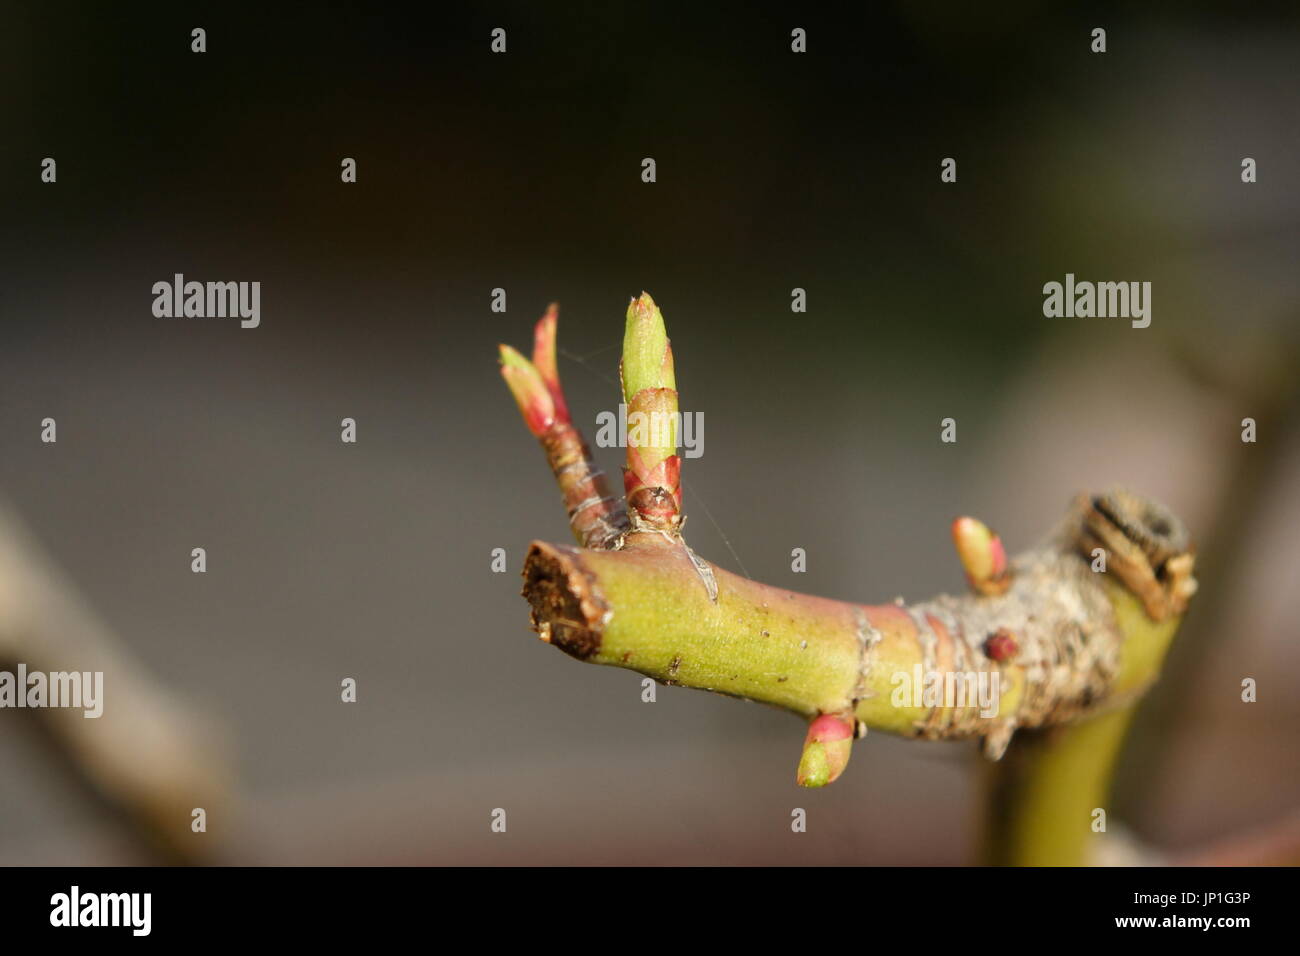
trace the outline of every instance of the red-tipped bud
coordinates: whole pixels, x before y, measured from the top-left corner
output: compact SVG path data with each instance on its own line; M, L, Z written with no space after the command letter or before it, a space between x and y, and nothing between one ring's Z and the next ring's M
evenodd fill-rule
M796 779L798 786L813 788L825 786L835 781L842 773L848 763L855 731L853 722L835 715L821 714L811 722L805 741Z
M571 421L568 408L559 382L556 354L557 350L556 343L558 320L558 305L552 303L535 327L534 337L533 364L545 384L554 404L556 421L567 424Z
M952 534L955 546L971 587L982 595L994 595L1003 593L1010 584L1006 554L1000 538L985 525L975 518L963 516L956 519L952 526Z
M500 348L501 373L515 399L529 431L538 438L544 435L556 421L556 408L551 394L536 367L513 348L503 344Z
M1013 634L1005 628L999 628L996 632L988 637L984 643L984 652L987 657L994 661L1001 663L1013 660L1019 652L1019 646Z

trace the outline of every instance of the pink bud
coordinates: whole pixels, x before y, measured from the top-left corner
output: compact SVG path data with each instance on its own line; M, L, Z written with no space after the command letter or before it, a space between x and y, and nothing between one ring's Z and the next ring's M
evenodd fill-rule
M984 653L992 660L999 662L1005 662L1013 659L1019 652L1019 646L1012 633L1005 628L1001 628L987 638L984 644Z

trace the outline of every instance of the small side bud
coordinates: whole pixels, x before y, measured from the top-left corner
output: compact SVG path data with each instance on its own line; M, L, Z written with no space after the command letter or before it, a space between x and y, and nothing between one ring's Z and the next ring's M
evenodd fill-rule
M952 534L955 546L971 587L981 595L997 595L1005 592L1010 583L1005 550L999 537L980 521L974 518L964 516L956 519L952 526Z
M1019 652L1019 646L1013 634L1005 628L1000 628L985 640L983 648L986 656L992 660L1000 663L1012 660Z
M544 382L550 394L554 405L556 422L570 423L571 419L559 380L556 355L557 351L556 343L558 320L558 304L551 303L544 316L536 323L534 337L533 364Z
M556 410L554 402L545 382L535 366L510 346L502 344L500 348L501 374L514 397L529 431L539 438L547 432L556 421Z
M854 722L835 715L822 714L811 722L805 741L796 779L798 786L812 788L825 786L835 781L841 775L848 763L855 734Z

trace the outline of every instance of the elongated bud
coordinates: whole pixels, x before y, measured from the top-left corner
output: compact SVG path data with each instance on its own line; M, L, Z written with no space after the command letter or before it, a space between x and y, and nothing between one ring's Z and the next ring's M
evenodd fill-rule
M556 422L569 423L571 419L559 380L556 356L556 343L558 320L558 305L553 302L535 326L534 339L533 364L545 384L554 404Z
M835 715L823 714L814 719L809 727L797 773L796 781L799 786L812 788L825 786L833 782L841 775L849 760L854 734L854 727L851 721Z
M656 530L676 532L681 523L680 459L677 453L678 403L672 353L662 314L649 295L645 293L630 303L627 313L623 355L620 372L627 412L627 461L624 484L628 504L636 524Z
M572 424L556 369L558 307L552 304L534 329L534 359L531 363L510 346L500 345L501 373L514 396L528 429L539 440L559 486L575 538L586 548L603 549L615 546L627 532L629 523L621 501L610 496L604 473L593 462L590 451L579 432Z
M644 292L641 296L632 300L627 311L621 370L624 400L630 404L635 395L643 389L676 389L671 350L662 313L649 294Z
M974 590L983 595L997 595L1005 592L1010 583L1005 550L999 537L980 521L974 518L963 516L953 521L952 536L969 583Z
M514 397L529 430L536 438L544 435L556 421L556 410L553 398L537 368L512 347L503 344L499 346L502 376Z

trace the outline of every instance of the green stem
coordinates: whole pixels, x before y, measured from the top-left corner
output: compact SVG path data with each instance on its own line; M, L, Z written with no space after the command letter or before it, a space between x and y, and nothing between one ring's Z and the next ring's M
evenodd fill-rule
M1137 706L1136 700L1073 725L1018 736L994 777L985 857L990 863L1023 866L1078 866L1092 864L1110 814L1109 800L1114 769ZM1125 588L1108 582L1107 592L1125 635L1115 693L1132 696L1145 690L1156 679L1179 622L1178 617L1156 622L1147 617L1139 601Z
M1000 865L1033 866L1086 866L1093 857L1092 850L1100 834L1094 830L1097 809L1106 810L1113 768L1136 705L1132 704L1072 726L1021 735L1015 740L996 772L985 854L989 862Z
M771 704L802 715L845 714L873 729L929 739L981 737L996 757L1014 728L1062 724L1120 704L1149 684L1159 660L1139 641L1120 653L1129 627L1150 631L1138 602L1121 586L1102 582L1075 553L1051 545L1018 557L1012 587L1000 597L946 597L910 606L853 604L791 592L733 575L694 556L679 538L645 531L629 535L620 551L583 550L534 542L524 566L525 594L532 606L534 626L542 638L582 661L634 669L661 682L704 689ZM902 692L917 674L970 674L985 681L998 678L1000 695L992 712L977 698L927 700ZM1022 650L1019 660L995 661L983 652L988 635L1017 628Z

